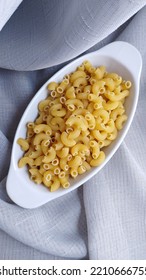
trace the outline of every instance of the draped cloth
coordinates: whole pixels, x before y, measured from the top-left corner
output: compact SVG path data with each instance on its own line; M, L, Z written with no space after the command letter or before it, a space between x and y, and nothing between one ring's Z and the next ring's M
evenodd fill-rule
M145 23L146 17L146 0L120 0L116 1L112 0L73 0L53 0L23 0L23 1L3 1L3 13L0 8L0 58L0 259L116 259L146 259L146 221L145 217L146 205L146 128L145 124L146 114L146 98L145 93L146 81L145 77L146 65L146 54L145 41L146 27ZM95 176L77 189L55 200L35 209L30 210L21 208L10 200L6 192L6 180L9 168L12 143L18 123L26 107L39 88L58 70L81 54L99 49L107 44L117 40L125 41L134 45L141 53L143 61L139 100L135 116L130 129L124 141L116 153L104 168ZM10 8L10 2L15 6Z

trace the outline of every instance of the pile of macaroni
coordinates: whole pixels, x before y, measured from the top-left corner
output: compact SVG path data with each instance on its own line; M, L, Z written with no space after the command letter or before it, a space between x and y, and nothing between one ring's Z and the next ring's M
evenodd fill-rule
M61 186L67 189L70 185L69 180L70 176L74 178L87 171L92 167L98 166L105 160L105 154L102 149L110 144L117 136L118 130L122 129L124 123L127 119L124 106L125 98L129 95L129 91L132 82L123 80L122 77L115 73L110 73L106 72L106 68L102 66L96 68L88 61L84 61L82 65L77 68L75 72L65 76L60 83L52 82L48 85L48 97L40 102L38 106L39 115L35 121L27 123L27 139L19 138L17 142L25 153L23 157L19 160L18 167L28 166L30 177L35 183L40 184L42 183L52 191L56 190Z

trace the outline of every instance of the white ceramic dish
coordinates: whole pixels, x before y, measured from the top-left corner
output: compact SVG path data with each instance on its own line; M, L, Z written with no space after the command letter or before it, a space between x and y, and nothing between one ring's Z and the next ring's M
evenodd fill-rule
M117 150L127 133L131 124L136 108L139 92L139 85L142 66L142 62L141 55L135 47L125 42L114 42L97 51L85 55L77 59L70 63L54 75L44 84L34 97L26 109L22 117L17 129L14 140L12 151L10 167L6 186L8 194L13 201L20 206L26 208L34 208L40 206L73 190L80 186L100 171L111 158ZM71 186L67 189L63 189L61 188L55 192L51 193L42 185L37 185L30 180L28 175L27 168L18 169L18 161L23 153L16 142L19 137L25 137L26 133L26 123L34 120L37 116L38 111L37 108L39 102L47 97L47 84L52 81L59 81L67 74L75 70L84 60L89 60L94 66L105 65L108 71L113 71L119 74L126 80L132 81L132 88L130 92L130 95L127 99L125 105L128 119L123 128L118 134L117 139L109 146L104 149L106 156L105 161L98 167L93 168L85 174L77 176L77 179L71 179Z

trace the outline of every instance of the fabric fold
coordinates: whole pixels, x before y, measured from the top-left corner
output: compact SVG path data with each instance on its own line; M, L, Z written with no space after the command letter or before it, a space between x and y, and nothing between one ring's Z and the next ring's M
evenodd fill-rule
M68 61L81 54L105 38L130 18L146 4L145 0L137 1L123 0L116 1L112 0L108 1L86 0L80 0L69 1L65 0L59 1L58 0L50 1L43 0L43 1L36 0L34 5L34 0L24 0L14 15L13 15L0 34L0 67L15 70L23 71L36 70L54 66Z
M11 143L9 141L1 131L0 132L0 145L1 143L0 148L0 181L7 175L10 162L11 150Z
M14 1L8 0L1 0L0 3L0 32L9 19L13 14L18 7L22 1L23 0L12 0Z

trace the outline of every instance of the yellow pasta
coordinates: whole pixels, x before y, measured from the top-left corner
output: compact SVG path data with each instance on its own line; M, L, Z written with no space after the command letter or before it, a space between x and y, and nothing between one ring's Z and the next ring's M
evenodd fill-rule
M53 105L50 110L50 114L55 117L61 117L65 116L66 112L66 109L62 107L62 104L61 103L59 104L60 103Z
M52 147L50 147L46 156L45 155L42 161L43 163L47 163L51 162L55 159L56 155L56 152L54 148Z
M62 132L61 136L61 140L64 145L68 147L71 147L75 145L76 143L77 142L73 139L69 139L69 138L68 134L64 131L65 132Z
M74 99L76 97L75 92L75 88L73 86L69 87L66 91L65 96L67 99Z
M59 117L55 117L51 119L51 125L53 130L54 126L57 126L57 130L64 131L65 129L65 123L63 118Z
M37 150L33 151L32 150L29 154L29 157L35 159L41 156L43 153L41 149L41 147L42 146L38 145Z
M28 164L30 166L32 166L34 162L34 160L32 158L26 157L25 156L21 158L18 163L18 167L21 168Z
M77 170L78 174L82 174L86 172L86 168L82 165L80 166L79 166Z
M78 155L80 152L84 153L85 155L89 153L89 148L84 144L79 143L75 145L71 148L71 154L74 156Z
M68 180L68 176L64 176L64 174L62 178L61 174L61 172L58 177L59 177L60 182L63 188L67 188L71 185L70 184Z
M125 109L119 107L115 109L111 112L110 117L115 121L116 120L118 116L122 116L124 114L125 110Z
M32 138L34 134L33 128L28 127L27 130L26 136L28 138L26 139L31 138ZM20 137L18 140L19 142L19 139L21 139ZM18 143L18 144L19 144L20 143ZM20 144L20 146L21 146L21 145Z
M74 178L76 178L78 176L78 172L77 168L71 168L70 173L70 175Z
M77 94L76 97L78 99L84 101L82 100L87 100L88 94L87 92L81 92ZM81 107L83 108L86 106ZM84 104L84 103L83 102L83 104Z
M66 121L66 125L75 127L82 131L86 131L88 128L88 124L86 120L80 115L76 116L72 116Z
M94 130L91 132L91 136L92 134L93 136L96 140L101 141L105 139L106 139L107 135L107 132L105 131Z
M91 140L89 144L92 149L92 155L93 159L97 159L99 155L100 151L100 148L98 142L94 140Z
M91 168L90 164L86 161L83 161L82 165L85 167L86 171L89 171Z
M61 187L67 189L70 185L69 179L77 177L95 167L101 165L105 158L106 152L104 148L111 144L116 139L119 130L123 127L124 123L127 119L124 104L132 86L131 81L125 80L117 73L106 71L106 67L103 65L96 67L92 65L90 61L84 61L74 72L66 75L60 82L52 81L47 87L49 94L47 98L38 104L38 116L34 121L27 123L26 139L20 137L17 141L24 153L23 157L19 160L18 165L21 168L27 164L30 177L36 184L42 184L52 192L57 190Z
M37 157L34 161L34 165L37 166L41 166L44 155L41 155Z
M93 159L90 161L90 165L96 167L94 166L98 166L104 161L105 157L105 153L102 151L101 150L97 159Z
M48 90L52 91L56 89L58 85L56 82L52 82L48 85L47 89L48 87Z
M107 101L103 101L103 108L108 111L111 110L113 110L117 108L119 104L119 102L117 101L114 102L110 101L105 102Z
M97 119L97 123L98 121L103 123L106 124L109 120L109 115L108 111L107 111L104 109L101 108L98 110L93 111L93 116Z
M113 131L109 133L108 132L107 138L108 140L112 140L113 141L117 136L117 128L115 127Z
M105 126L105 132L110 133L114 131L115 127L115 123L114 123L113 119L110 119Z
M94 129L96 124L95 118L89 111L85 116L86 121L87 119L89 129L92 130Z
M82 101L78 99L70 99L66 101L65 104L69 110L68 104L69 105L71 105L72 104L79 109L85 108L84 107Z
M80 135L81 131L79 129L75 129L69 132L70 131L68 130L72 128L67 128L68 132L68 139L70 140L71 139L75 139L76 138Z
M49 125L43 124L39 124L34 127L34 132L37 134L41 132L45 132L47 135L51 135L52 133L52 131Z
M43 140L41 143L41 149L43 154L46 155L47 155L48 151L48 148L50 144L50 139L46 139L48 140Z
M71 167L75 169L82 164L82 160L80 156L76 155L78 156L75 156L72 160L68 162L69 167Z
M46 106L48 106L49 109L50 100L46 100L48 99L41 101L38 106L39 111L43 111Z
M29 168L29 171L31 175L32 176L30 176L33 181L38 184L41 184L42 182L42 175L39 171L39 170L35 168L31 168L30 170Z
M106 69L105 66L101 66L97 68L94 73L96 78L99 80L103 78L104 77L105 69Z
M103 88L105 86L106 82L104 81L96 81L92 86L92 93L95 94L99 94L101 92L101 88Z
M67 162L67 157L65 158L61 158L60 161L60 168L64 171L68 171L69 167L68 163Z
M72 74L70 78L70 82L72 83L79 78L85 78L86 77L86 73L84 71L80 71L78 70L76 71Z
M76 87L78 87L82 85L84 86L87 85L87 81L86 78L82 77L77 78L73 83L73 86Z
M67 156L69 152L69 147L65 147L60 151L58 151L56 152L58 157L61 158L67 157Z
M36 134L34 138L33 143L35 145L40 145L40 144L43 140L47 140L50 139L50 136L44 133L38 133L40 134Z
M122 115L118 117L115 122L115 125L118 130L121 130L123 126L123 123L127 120L127 116L126 115Z
M114 80L111 78L104 78L105 84L105 85L110 91L114 91L116 85L115 84Z
M104 139L106 140L102 140L98 142L99 144L100 149L107 146L111 144L112 141L108 139Z
M120 101L125 98L125 97L129 95L129 90L124 90L122 91L118 94L117 94L113 91L107 91L107 93L105 93L105 96L111 101Z
M29 144L27 140L22 138L19 138L17 141L17 145L18 143L23 151L27 151L29 148Z

